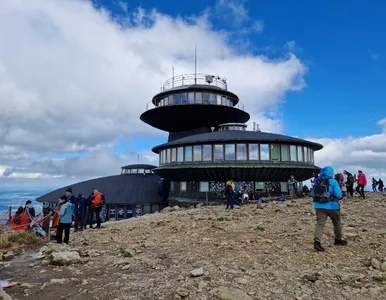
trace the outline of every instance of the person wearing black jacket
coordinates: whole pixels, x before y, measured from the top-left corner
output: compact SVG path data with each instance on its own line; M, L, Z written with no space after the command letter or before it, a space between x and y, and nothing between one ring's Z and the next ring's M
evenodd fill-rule
M85 226L85 218L86 204L86 200L80 192L78 195L78 196L75 201L75 206L74 210L75 218L75 232L79 231L83 231L83 230Z

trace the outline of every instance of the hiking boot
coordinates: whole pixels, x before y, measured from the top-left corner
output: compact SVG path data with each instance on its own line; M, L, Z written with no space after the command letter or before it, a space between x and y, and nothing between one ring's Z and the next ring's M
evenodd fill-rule
M320 242L318 241L314 241L314 249L319 252L324 252L325 250L322 246Z
M348 241L335 239L334 245L339 246L347 246L348 243L346 242Z

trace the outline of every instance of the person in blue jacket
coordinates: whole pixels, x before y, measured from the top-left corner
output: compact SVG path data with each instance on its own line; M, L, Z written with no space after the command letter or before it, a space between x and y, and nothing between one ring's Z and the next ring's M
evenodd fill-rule
M334 178L334 171L332 167L328 166L322 169L319 175L319 177L312 191L312 195L314 200L314 206L316 213L317 221L314 238L314 249L321 252L325 251L321 244L321 240L326 222L328 217L330 218L333 224L335 237L334 245L343 246L347 245L347 241L342 240L342 232L341 215L339 201L342 197L341 189L338 183ZM322 193L324 187L326 189L325 193Z
M62 243L63 241L63 230L65 234L64 239L64 243L68 244L69 240L70 230L72 222L72 217L71 204L68 200L68 197L64 195L59 198L59 201L60 209L58 213L60 220L58 228L56 237L57 243Z

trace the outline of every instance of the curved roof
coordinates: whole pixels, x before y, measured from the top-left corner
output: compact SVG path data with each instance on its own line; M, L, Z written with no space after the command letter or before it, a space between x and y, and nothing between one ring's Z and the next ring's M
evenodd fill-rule
M202 85L198 84L194 85L187 85L175 87L161 92L155 95L152 100L153 104L156 105L156 101L157 99L168 95L177 93L183 91L214 91L219 94L231 97L235 100L233 105L236 105L239 101L239 99L237 95L229 91L215 86L209 85Z
M120 168L122 169L153 169L157 167L157 166L146 164L130 164L132 165L127 165Z
M158 189L158 184L157 184L161 177L155 174L131 174L131 176L119 175L110 176L93 179L66 186L36 198L37 201L42 202L58 202L59 197L65 194L66 188L71 187L75 196L77 196L79 192L85 196L83 197L88 197L94 189L97 189L105 195L106 200L106 204L134 204L157 203L161 203L161 198L157 195Z
M152 151L159 154L159 150L166 147L183 145L192 144L215 143L232 142L232 143L239 142L256 142L258 143L265 142L297 144L306 145L310 146L314 151L322 149L324 147L320 144L316 143L305 140L283 135L265 132L257 131L233 131L215 131L207 133L198 134L190 136L175 140L171 142L162 144L153 148Z
M202 127L215 127L223 123L232 123L230 122L244 123L248 121L250 117L248 113L244 111L234 107L210 104L184 104L182 105L175 105L163 106L150 109L140 115L140 119L146 123L158 129L170 132L175 132L186 131Z

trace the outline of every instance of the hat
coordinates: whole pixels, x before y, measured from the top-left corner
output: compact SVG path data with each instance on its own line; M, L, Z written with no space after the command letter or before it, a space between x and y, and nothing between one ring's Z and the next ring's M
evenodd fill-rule
M70 187L66 189L66 192L68 192L72 193L72 188Z

